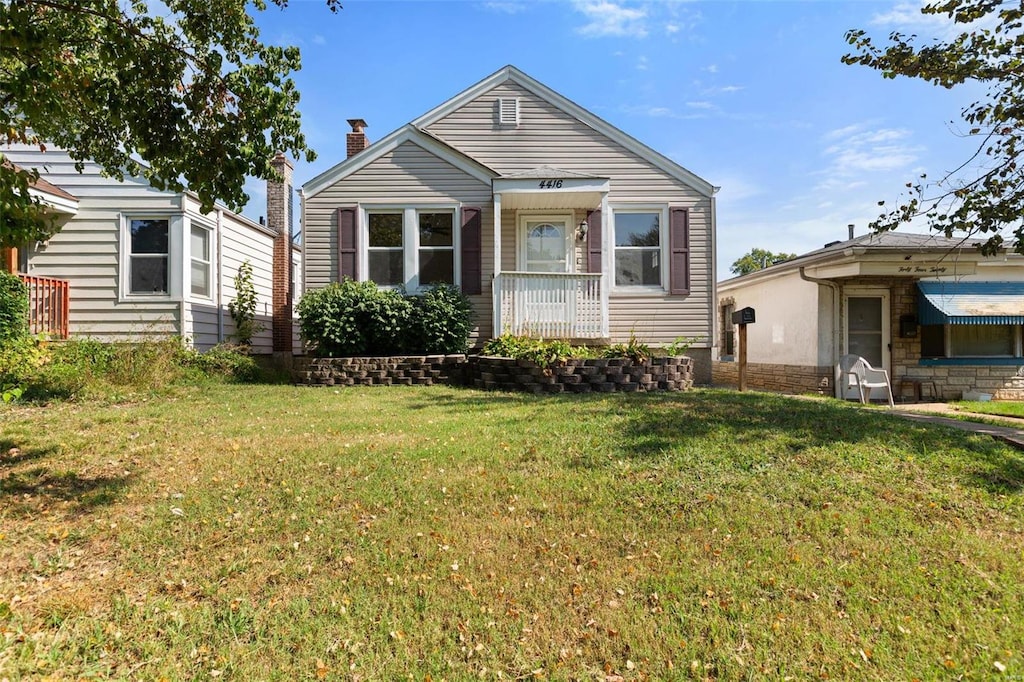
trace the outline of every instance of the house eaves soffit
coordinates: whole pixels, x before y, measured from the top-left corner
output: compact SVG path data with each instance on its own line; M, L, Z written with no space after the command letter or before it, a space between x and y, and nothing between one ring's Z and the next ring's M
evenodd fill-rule
M309 198L380 158L407 142L417 145L429 153L448 163L483 183L490 184L498 173L461 152L433 135L419 129L411 124L407 124L378 141L369 145L366 149L352 156L303 184L302 191L304 197Z

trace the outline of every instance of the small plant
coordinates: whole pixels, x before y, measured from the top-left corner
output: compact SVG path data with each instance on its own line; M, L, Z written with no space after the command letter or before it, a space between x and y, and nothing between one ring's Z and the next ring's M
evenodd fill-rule
M692 345L703 340L703 337L692 337L678 336L675 340L664 347L665 353L669 356L681 356L686 354Z
M483 346L483 354L530 361L542 367L548 368L561 364L570 359L595 357L594 350L584 346L572 346L567 341L561 340L544 341L543 339L522 335L505 334L491 339Z
M24 337L28 332L28 288L15 274L0 271L0 341Z
M652 354L650 347L646 344L642 343L636 338L635 333L631 331L629 339L627 343L614 344L605 348L604 356L608 358L629 358L635 362L643 362L650 358Z
M235 326L235 331L232 337L240 344L244 346L250 346L254 336L264 329L256 320L257 296L253 282L252 264L246 259L239 267L234 278L234 283L236 294L234 298L228 305L229 312Z

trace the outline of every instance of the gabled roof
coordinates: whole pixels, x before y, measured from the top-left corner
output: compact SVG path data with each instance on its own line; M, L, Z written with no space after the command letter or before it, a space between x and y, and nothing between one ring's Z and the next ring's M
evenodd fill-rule
M29 194L37 197L51 208L61 213L76 213L79 205L79 199L65 190L41 177L29 183ZM3 156L2 163L18 172L23 172L23 168Z
M985 240L966 238L947 238L941 235L886 231L879 233L872 232L849 240L831 242L820 248L751 273L721 281L719 286L727 286L773 276L803 267L838 261L853 259L866 254L931 254L940 257L950 253L960 257L967 255L980 260L981 255L977 248Z
M513 82L562 111L609 138L648 161L661 170L706 196L711 196L719 189L680 165L521 71L509 64L413 121L412 125L422 129L429 126L495 87L506 82Z
M592 174L583 173L570 170L544 165L539 167L516 172L503 175L502 178L509 179L559 178L594 179L598 177Z
M303 184L302 189L304 197L311 197L323 190L383 156L406 142L410 142L422 148L484 183L489 185L494 177L498 177L498 173L454 148L435 136L408 123L364 149Z

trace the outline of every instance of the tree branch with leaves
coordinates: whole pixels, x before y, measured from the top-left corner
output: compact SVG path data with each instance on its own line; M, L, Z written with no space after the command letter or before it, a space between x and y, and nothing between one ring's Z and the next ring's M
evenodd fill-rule
M1024 145L1024 3L993 0L945 0L922 7L922 14L947 17L965 29L950 40L919 44L917 36L893 32L887 45L880 48L864 30L850 30L845 37L856 52L843 56L843 63L868 66L881 72L884 78L908 77L921 79L947 89L970 82L987 85L987 93L960 112L966 125L965 135L978 139L976 150L961 166L933 181L926 174L908 183L895 208L886 209L884 200L878 203L884 210L870 226L877 231L890 230L923 216L931 229L951 237L957 234L988 237L981 250L990 255L1000 250L1008 236L1012 249L1024 254L1024 172L1017 159Z
M86 160L97 163L110 177L142 176L159 190L193 190L207 212L217 200L237 211L248 201L243 188L247 175L265 179L276 177L269 161L278 150L311 162L315 157L300 129L299 95L289 74L301 68L299 49L262 44L250 8L263 12L272 4L284 9L286 0L165 0L151 8L146 0L0 0L0 139L10 144L53 145L68 151L81 171ZM42 203L26 190L35 177L30 171L0 164L0 246L15 246L26 241L48 238L53 232ZM341 8L339 0L324 0L332 12Z

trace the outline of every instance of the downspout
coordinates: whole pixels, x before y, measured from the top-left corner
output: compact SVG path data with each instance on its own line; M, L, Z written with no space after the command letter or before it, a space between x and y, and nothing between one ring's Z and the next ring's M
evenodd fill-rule
M223 343L224 339L223 294L222 254L223 209L217 209L216 234L216 297L215 302L217 310L217 332L218 344Z
M806 275L804 266L799 267L799 274L801 279L808 282L826 286L831 289L833 296L832 306L833 320L833 330L832 337L833 341L831 366L834 366L840 355L840 306L841 300L840 291L840 286L835 282L828 280L816 278ZM833 388L835 397L840 398L838 383L833 375Z
M719 331L717 321L718 312L716 256L717 252L717 222L716 199L715 195L719 188L715 187L710 198L711 218L711 265L710 269L711 277L711 299L709 307L709 361L713 362L721 357L717 350L719 346Z

